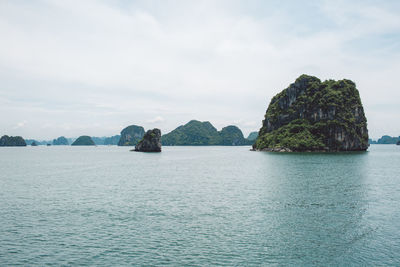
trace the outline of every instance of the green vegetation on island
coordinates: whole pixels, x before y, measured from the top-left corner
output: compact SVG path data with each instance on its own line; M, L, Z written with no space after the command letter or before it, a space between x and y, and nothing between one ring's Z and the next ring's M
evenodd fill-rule
M244 138L242 132L238 127L234 126L228 126L219 131L208 121L202 122L195 120L190 120L187 124L180 126L174 130L169 133L162 136L162 144L166 146L175 146L173 145L182 146L189 145L194 146L223 145L230 146L245 145L251 145L253 141L250 141Z
M94 146L95 144L91 137L89 136L81 136L75 140L71 145L72 146Z
M167 146L176 145L216 145L220 143L220 137L216 128L214 128L210 122L201 122L196 120L192 120L184 125L180 126L174 130L169 133L162 136L161 144Z
M230 125L223 128L222 129L219 133L220 137L220 143L219 145L231 146L235 146L248 145L248 142L244 137L242 132L238 127Z
M24 139L20 136L11 136L5 135L0 138L0 146L25 146L27 145Z
M368 147L368 137L367 122L358 91L354 82L347 80L329 80L322 82L317 77L302 75L286 89L273 97L268 107L262 127L259 132L257 140L253 146L254 150L277 151L365 151Z

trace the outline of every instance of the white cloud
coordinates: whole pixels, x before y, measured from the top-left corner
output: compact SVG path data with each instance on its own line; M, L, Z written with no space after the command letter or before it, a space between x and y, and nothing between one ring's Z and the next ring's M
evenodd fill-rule
M258 130L271 97L285 88L300 74L307 73L326 79L351 78L357 83L369 120L370 133L374 138L384 134L399 135L400 127L387 128L392 117L400 112L400 107L383 113L379 107L400 98L395 79L400 69L400 17L390 4L376 4L357 1L323 1L310 4L295 2L286 3L273 2L224 1L140 2L127 2L117 6L114 2L88 1L45 1L37 3L8 1L0 3L0 35L5 36L0 43L0 112L11 115L0 117L0 131L29 137L52 138L60 135L77 136L81 134L112 135L121 131L121 125L132 124L161 127L164 133L192 119L209 120L219 129L236 121L245 134ZM30 121L25 127L14 128L15 121ZM46 132L41 131L38 125L46 125Z
M25 126L27 122L25 121L21 121L23 122L19 122L15 125L14 129L18 129L24 127Z
M163 117L159 116L158 116L154 118L146 121L148 123L153 123L151 124L163 122L165 119Z

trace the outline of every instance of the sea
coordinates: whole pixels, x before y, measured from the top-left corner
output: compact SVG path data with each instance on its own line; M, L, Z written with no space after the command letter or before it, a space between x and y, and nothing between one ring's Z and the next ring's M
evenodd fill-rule
M104 146L88 147L55 146L21 147L0 147L0 266L310 266L400 266L400 145L371 145L367 152L354 153L287 153L253 152L248 146L236 147L209 146L199 147L163 147L162 153L150 153L130 152L131 147Z

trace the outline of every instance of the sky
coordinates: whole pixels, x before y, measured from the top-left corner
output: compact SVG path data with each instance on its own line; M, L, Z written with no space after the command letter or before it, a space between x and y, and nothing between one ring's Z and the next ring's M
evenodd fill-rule
M116 135L126 126L136 124L148 129L157 127L166 133L193 119L210 122L219 130L226 125L237 125L247 137L251 131L258 131L271 98L294 82L302 74L314 75L322 79L352 79L360 92L368 122L369 136L375 139L385 134L400 136L400 92L400 1L237 1L233 0L197 1L73 1L45 1L0 0L0 134L19 135L25 138L52 139L59 136L76 137L81 135L102 136Z

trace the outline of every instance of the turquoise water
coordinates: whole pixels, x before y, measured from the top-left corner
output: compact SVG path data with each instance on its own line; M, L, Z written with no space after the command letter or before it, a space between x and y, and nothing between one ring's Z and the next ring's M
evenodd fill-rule
M107 266L140 265L172 265L283 266L349 266L400 266L400 145L374 145L365 153L317 154L286 154L249 151L249 147L164 147L161 154L130 153L126 147L33 147L0 149L0 266L87 265Z

